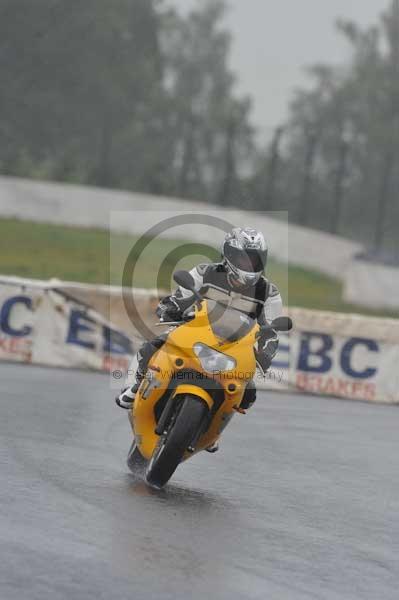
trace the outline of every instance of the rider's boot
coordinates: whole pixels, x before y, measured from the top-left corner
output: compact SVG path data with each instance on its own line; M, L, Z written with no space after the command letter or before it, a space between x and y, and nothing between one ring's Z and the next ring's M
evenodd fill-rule
M121 391L120 395L115 398L116 404L121 408L128 410L132 408L136 394L145 375L139 369L136 373L136 381L134 385L130 387L125 388Z
M139 385L137 383L130 387L126 388L121 391L120 395L115 398L116 404L121 408L128 410L132 408L136 393L138 389Z
M245 390L244 396L238 409L237 410L245 415L245 411L249 409L254 403L256 399L256 388L254 382L250 381L247 385L246 392ZM216 440L216 442L207 448L206 447L206 451L210 453L216 453L219 449L219 444Z
M205 449L208 453L214 453L218 451L219 449L219 444L220 443L216 442L215 443Z
M120 407L128 410L132 408L135 396L142 381L145 377L150 359L153 355L165 342L166 337L164 333L150 342L145 342L138 352L137 355L137 359L138 367L136 371L136 383L131 387L124 388L121 392L119 396L115 398L116 404Z

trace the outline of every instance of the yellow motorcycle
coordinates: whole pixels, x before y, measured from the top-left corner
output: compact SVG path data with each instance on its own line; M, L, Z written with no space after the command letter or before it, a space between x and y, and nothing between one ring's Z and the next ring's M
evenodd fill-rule
M281 331L289 331L293 325L289 317L280 317L265 327L260 327L256 320L223 302L203 298L196 290L192 276L187 271L177 271L173 278L179 286L192 292L192 296L184 300L186 312L194 306L194 312L187 321L167 324L173 326L164 344L151 358L147 373L139 388L129 417L135 439L128 454L127 464L132 471L136 471L138 464L145 464L145 479L148 484L159 489L167 483L181 462L216 443L222 432L236 412L245 413L240 407L248 382L252 380L256 371L256 361L254 345L262 330L271 328Z

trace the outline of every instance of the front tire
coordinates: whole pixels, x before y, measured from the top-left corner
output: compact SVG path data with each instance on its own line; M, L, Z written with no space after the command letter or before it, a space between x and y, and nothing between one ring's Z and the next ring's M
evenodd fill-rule
M148 484L159 489L163 487L169 480L184 456L185 452L194 438L202 424L204 417L208 411L208 408L201 399L195 396L186 395L182 403L181 407L171 428L165 436L161 436L160 440L154 451L146 471L146 480Z

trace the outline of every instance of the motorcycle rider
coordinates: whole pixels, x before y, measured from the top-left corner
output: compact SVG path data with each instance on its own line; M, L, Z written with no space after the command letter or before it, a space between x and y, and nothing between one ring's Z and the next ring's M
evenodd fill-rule
M231 303L241 311L257 319L261 326L282 315L282 299L277 287L266 279L263 274L267 264L268 249L263 234L250 227L242 228L237 227L225 236L222 248L222 262L199 264L190 271L195 283L195 287L203 297ZM124 389L116 399L116 403L122 408L131 409L135 395L145 375L151 357L164 343L167 337L167 333L144 343L138 353L138 368L136 372L136 383L131 387ZM178 302L190 296L192 292L179 287L175 293L162 299L155 312L162 322L182 321L183 314ZM256 353L256 357L264 372L268 369L278 349L278 335L274 330L270 330L258 339ZM239 409L246 410L252 406L256 398L255 384L252 380L247 386Z

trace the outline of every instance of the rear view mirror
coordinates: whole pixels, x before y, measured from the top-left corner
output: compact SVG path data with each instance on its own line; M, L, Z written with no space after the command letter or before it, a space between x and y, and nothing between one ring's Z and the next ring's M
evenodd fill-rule
M290 317L288 317L282 316L277 318L272 321L271 326L274 330L279 331L286 332L290 331L293 327L293 323Z
M174 272L173 277L174 281L181 287L190 291L195 292L195 282L192 276L188 271L181 270Z

